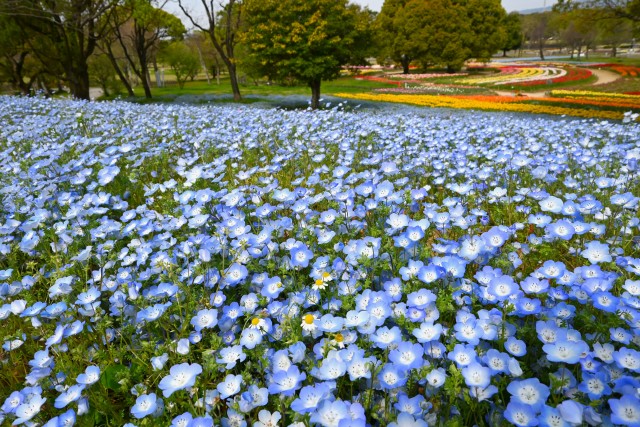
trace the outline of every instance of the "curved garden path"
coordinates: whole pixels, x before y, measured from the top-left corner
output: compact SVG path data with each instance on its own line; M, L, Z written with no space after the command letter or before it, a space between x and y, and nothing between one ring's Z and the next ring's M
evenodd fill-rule
M596 76L598 80L592 85L600 85L610 83L617 80L622 77L616 73L611 71L593 68L588 69Z

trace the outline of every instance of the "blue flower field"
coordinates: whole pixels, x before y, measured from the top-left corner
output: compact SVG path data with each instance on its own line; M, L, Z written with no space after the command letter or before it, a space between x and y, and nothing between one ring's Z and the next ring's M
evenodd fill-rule
M335 106L320 111L271 109L242 106L137 105L121 102L93 103L0 96L0 363L0 424L35 426L336 426L640 426L640 125L636 122L581 120L535 116L407 109L366 111Z

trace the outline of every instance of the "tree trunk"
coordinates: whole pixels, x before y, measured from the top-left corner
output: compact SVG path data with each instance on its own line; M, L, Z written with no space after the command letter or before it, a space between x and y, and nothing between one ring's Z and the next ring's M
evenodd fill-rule
M107 51L107 56L109 59L120 80L125 87L126 90L129 97L134 97L135 95L131 85L128 80L124 73L120 67L114 55L110 46L108 46Z
M540 59L543 60L545 59L544 54L544 46L542 42L541 42L539 46L539 51Z
M140 78L144 90L145 96L148 100L152 98L150 87L149 76L149 71L147 61L146 50L141 45L137 50L138 60L139 58L140 73L138 77ZM140 43L144 43L144 40Z
M614 45L612 48L611 55L611 57L615 58L617 55L617 46Z
M90 100L90 88L88 68L86 61L75 64L67 70L67 76L72 96L77 99Z
M311 108L315 110L316 108L317 110L320 106L320 95L321 81L322 80L318 79L317 80L313 80L309 82L309 86L310 86L312 92L311 103Z
M505 49L503 49L503 57L507 57L507 50Z
M241 101L241 95L238 81L237 74L236 64L231 61L233 60L225 61L229 72L230 81L233 95L235 101Z
M410 71L409 68L411 60L408 57L404 56L401 61L401 64L403 68L403 74L409 74Z
M145 96L148 100L152 98L152 96L149 84L147 67L143 67L146 69L142 70L142 71L140 76L142 85L144 90Z

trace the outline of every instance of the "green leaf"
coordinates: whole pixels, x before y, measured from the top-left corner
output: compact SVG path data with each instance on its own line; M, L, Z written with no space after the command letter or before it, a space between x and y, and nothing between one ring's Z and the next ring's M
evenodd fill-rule
M115 364L117 365L112 365L106 368L101 376L100 381L103 386L107 389L114 390L114 391L119 389L120 385L118 381L122 378L123 374L127 372L127 367L121 364Z

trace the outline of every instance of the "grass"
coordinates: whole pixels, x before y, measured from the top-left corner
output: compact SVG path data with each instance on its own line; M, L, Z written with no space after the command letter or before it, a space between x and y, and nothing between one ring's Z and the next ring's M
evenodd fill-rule
M160 88L152 87L152 94L154 98L167 99L172 99L177 96L190 95L218 95L230 97L232 92L228 78L221 79L220 85L213 78L210 85L205 80L198 79L191 82L186 82L182 89L174 82L168 79L169 75L165 74L165 87ZM323 82L321 90L323 94L330 94L336 92L357 93L379 88L397 87L390 84L361 80L357 80L352 77L341 77L336 80ZM265 96L285 96L298 95L311 96L311 90L306 86L293 86L258 84L241 84L240 88L242 96L251 95L255 97ZM142 87L138 86L134 90L136 100L144 102L144 93ZM242 100L248 103L259 101L259 99L254 98ZM100 99L115 99L119 95L109 96ZM224 102L224 98L219 101Z
M588 89L591 91L613 93L640 92L640 78L635 78L623 77L613 82L605 84L592 86Z

